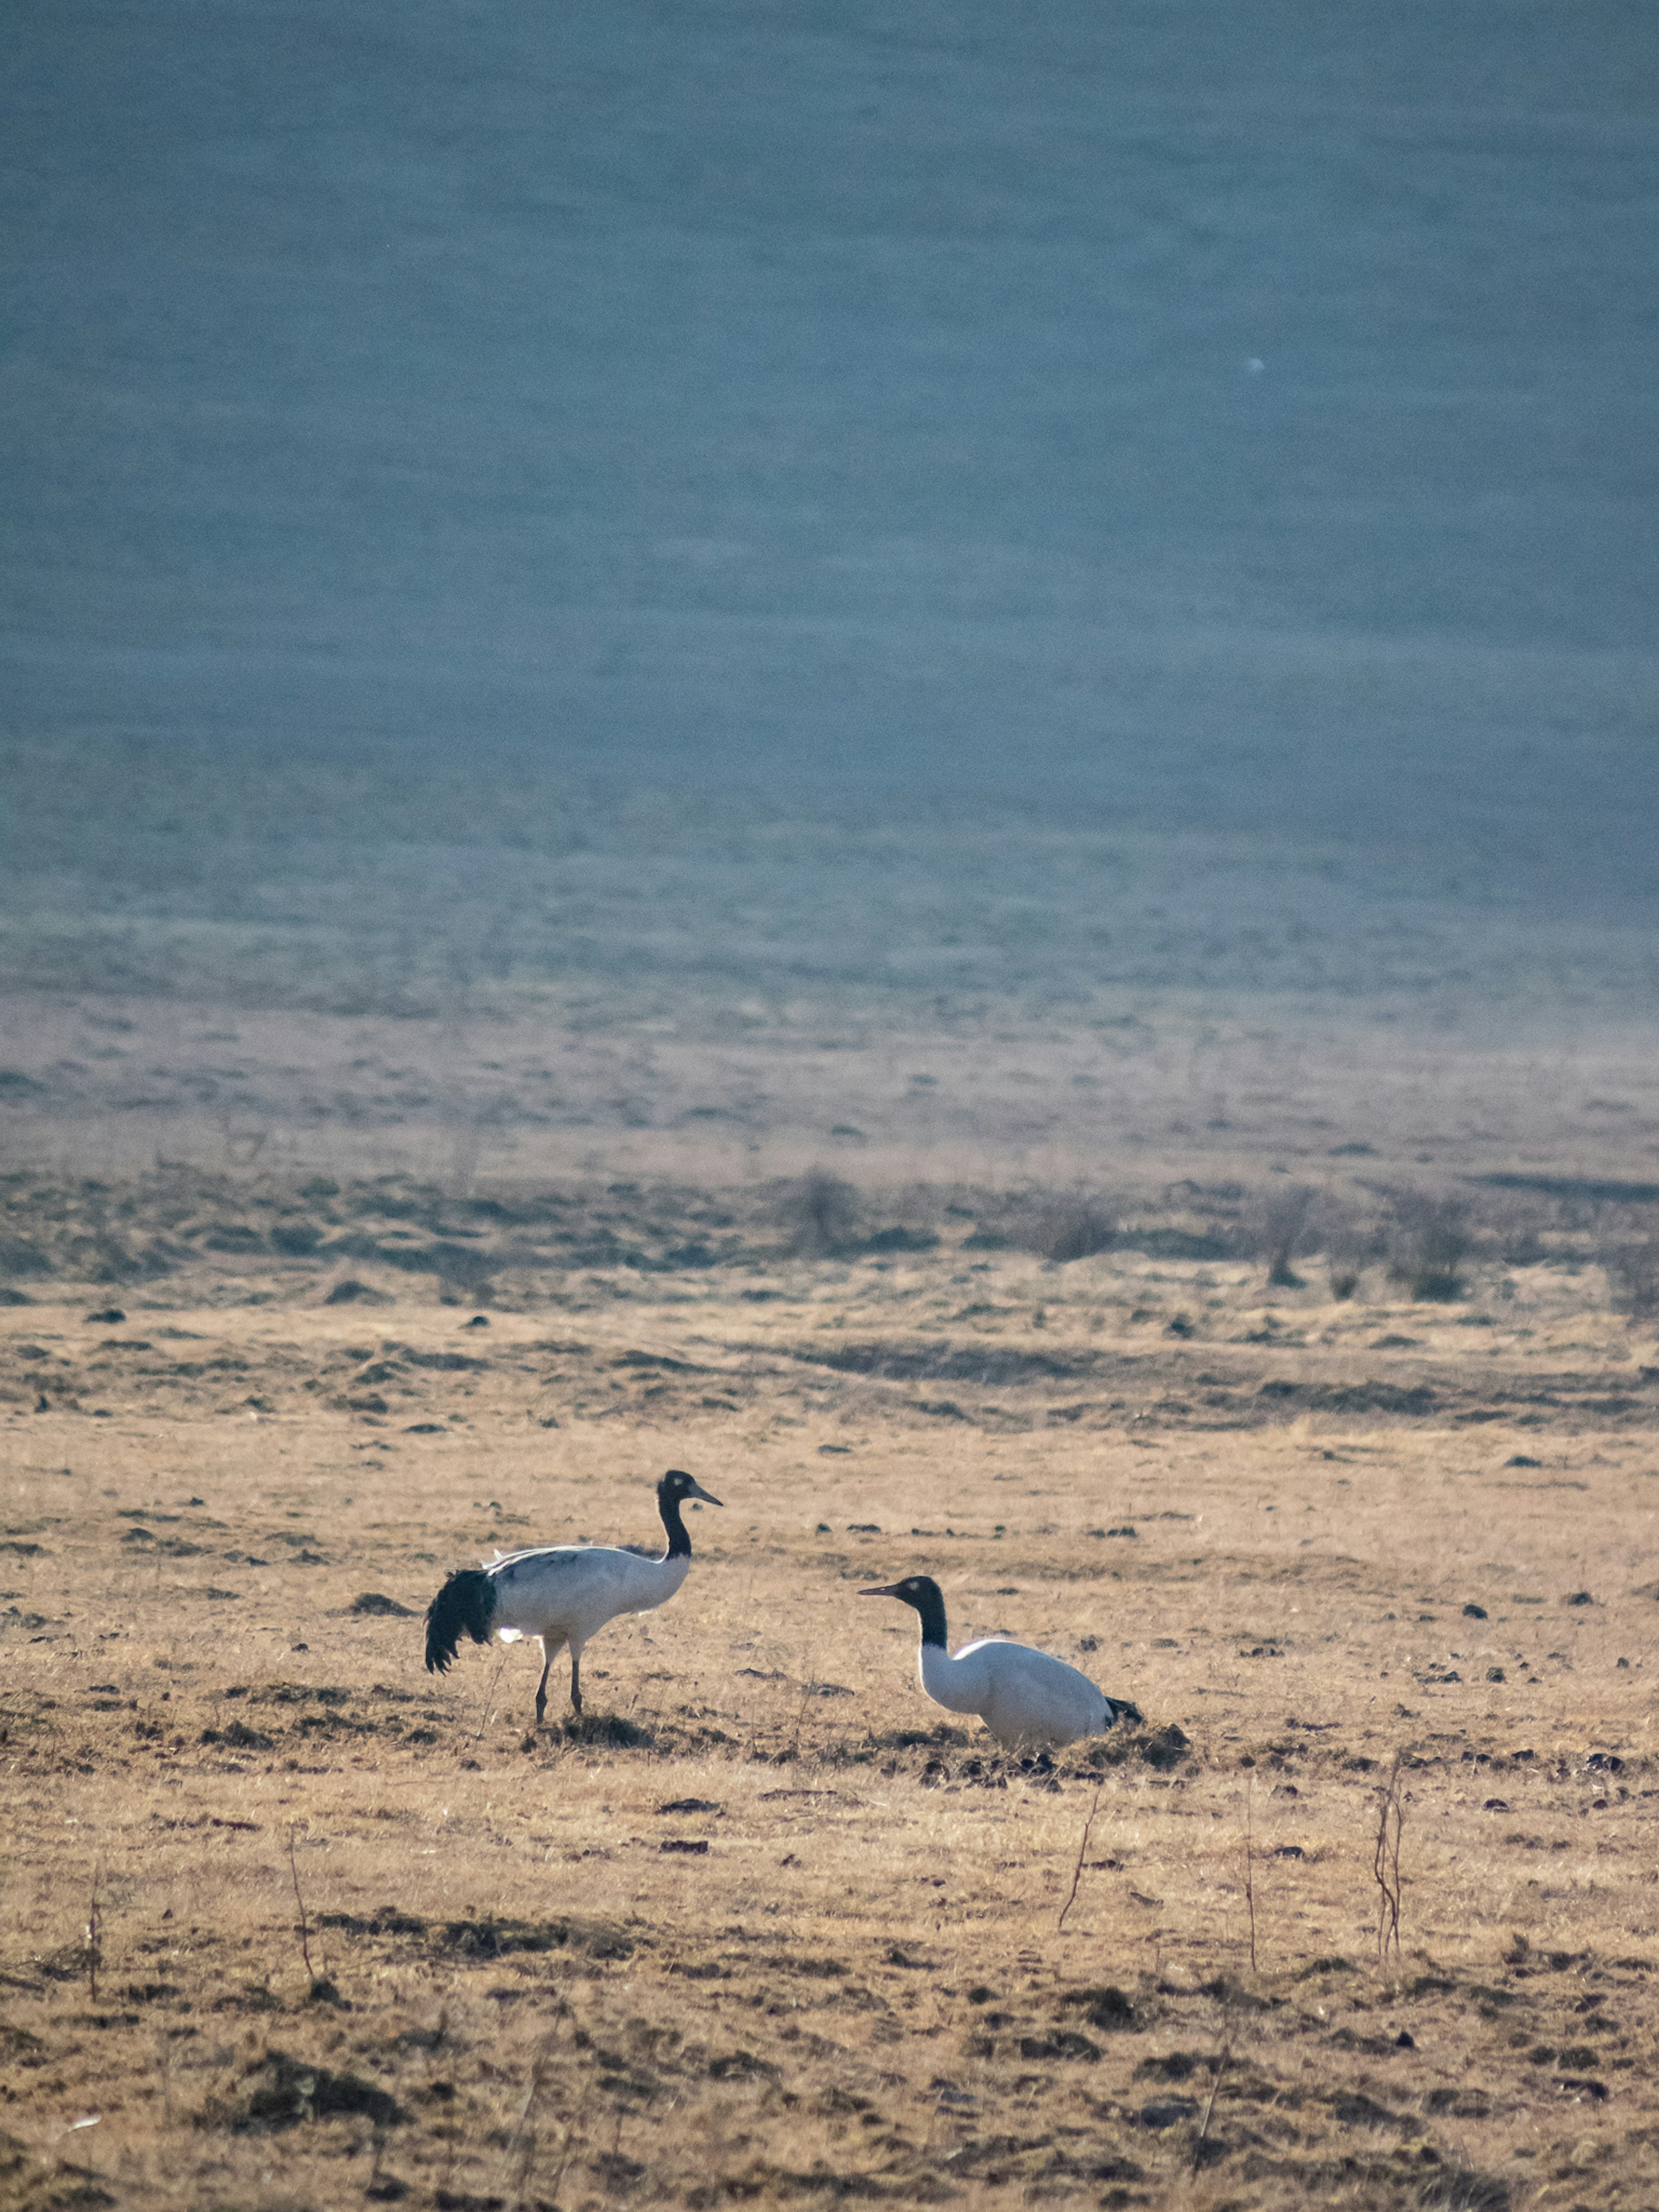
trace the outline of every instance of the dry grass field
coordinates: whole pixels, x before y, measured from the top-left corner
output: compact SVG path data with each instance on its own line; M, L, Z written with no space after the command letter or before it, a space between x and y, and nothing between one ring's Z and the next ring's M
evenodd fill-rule
M46 1256L0 1325L7 1478L0 1603L6 1850L0 2197L8 2206L593 2208L630 2203L1461 2207L1652 2205L1659 2185L1659 1770L1653 1728L1659 1452L1650 1334L1619 1316L1568 1216L1480 1247L1455 1302L1414 1304L1374 1260L1339 1301L1316 1253L1270 1292L1259 1260L1206 1255L1200 1191L1167 1194L1163 1228L1060 1266L1004 1242L971 1194L901 1194L900 1228L817 1258L757 1234L753 1194L640 1191L570 1199L562 1266L537 1274L507 1200L404 1200L345 1243L350 1192L272 1194L229 1179L123 1186L12 1180L10 1229ZM697 1559L678 1599L588 1647L585 1723L529 1734L535 1647L474 1650L441 1681L422 1671L421 1611L449 1567L532 1540L651 1540L654 1479L683 1464L726 1501L690 1522ZM956 1639L1002 1630L1062 1654L1140 1707L1146 1725L1037 1762L1012 1760L921 1698L908 1612L853 1593L916 1569L941 1580ZM1380 1948L1375 1842L1392 1778L1398 1810L1398 1944ZM499 1249L467 1270L454 1256L480 1221ZM410 1219L436 1245L392 1264Z

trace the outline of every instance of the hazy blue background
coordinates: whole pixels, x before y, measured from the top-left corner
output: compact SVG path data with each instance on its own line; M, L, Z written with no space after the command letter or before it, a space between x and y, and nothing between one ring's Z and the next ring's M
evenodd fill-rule
M96 900L171 864L122 840L185 777L199 811L163 825L182 881L212 764L236 754L236 837L260 836L259 772L282 768L281 835L374 836L377 805L458 759L511 811L518 763L672 788L691 781L835 805L885 794L904 820L1008 798L1076 817L1462 850L1516 887L1576 906L1647 893L1655 881L1659 278L1659 14L1644 0L685 0L37 1L7 15L2 607L15 868L70 867L85 818ZM361 811L307 823L297 763L357 764ZM557 838L556 799L519 830Z

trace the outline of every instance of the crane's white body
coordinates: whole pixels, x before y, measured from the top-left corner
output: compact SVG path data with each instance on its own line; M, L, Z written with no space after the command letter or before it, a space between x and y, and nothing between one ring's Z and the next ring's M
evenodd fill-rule
M954 1713L977 1715L1004 1748L1052 1748L1108 1731L1117 1717L1115 1705L1082 1673L1058 1658L1022 1644L991 1638L969 1644L952 1656L939 1644L922 1643L918 1656L921 1687L931 1699Z
M1140 1717L1130 1701L1109 1698L1082 1673L1058 1658L1024 1644L999 1638L981 1639L950 1654L944 1596L932 1577L913 1576L896 1584L864 1590L862 1595L892 1597L913 1607L920 1616L919 1676L924 1693L950 1711L979 1716L1004 1749L1047 1750L1106 1733L1123 1713Z
M691 1565L690 1554L652 1559L619 1547L560 1546L496 1553L481 1562L491 1582L495 1601L491 1626L503 1642L530 1637L539 1638L548 1656L565 1645L577 1659L586 1642L611 1618L654 1610L677 1594Z

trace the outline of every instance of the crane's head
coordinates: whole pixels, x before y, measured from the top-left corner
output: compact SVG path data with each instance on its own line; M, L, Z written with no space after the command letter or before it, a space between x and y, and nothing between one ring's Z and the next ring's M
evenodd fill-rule
M696 1499L720 1507L723 1503L705 1489L693 1478L683 1470L669 1470L657 1486L659 1501L665 1504L671 1500L677 1504Z
M913 1576L892 1585L863 1589L858 1595L895 1598L908 1604L920 1611L942 1602L942 1595L937 1583L931 1577Z

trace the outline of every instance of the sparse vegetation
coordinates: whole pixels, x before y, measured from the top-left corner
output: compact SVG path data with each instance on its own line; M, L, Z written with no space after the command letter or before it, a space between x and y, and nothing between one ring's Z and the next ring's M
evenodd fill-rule
M1417 1303L1453 1303L1463 1294L1462 1270L1473 1243L1470 1202L1460 1196L1406 1188L1392 1194L1392 1220L1389 1231L1390 1273Z
M1118 1212L1101 1198L1082 1192L1051 1199L1037 1206L1022 1225L1024 1247L1051 1263L1064 1264L1109 1252L1118 1235Z
M1603 1247L1601 1257L1612 1292L1615 1310L1627 1315L1632 1322L1646 1322L1659 1316L1659 1233L1632 1234Z
M811 1256L823 1256L836 1252L851 1242L858 1225L859 1205L857 1190L847 1182L822 1170L815 1170L784 1189L778 1201L778 1218L789 1235L793 1250Z
M1317 1193L1309 1185L1292 1182L1260 1193L1247 1218L1245 1237L1249 1249L1267 1263L1267 1281L1269 1287L1300 1289L1304 1285L1291 1263L1300 1253L1317 1249L1310 1233L1313 1227Z
M1480 1210L1486 1243L1504 1265L1516 1267L1535 1266L1547 1257L1550 1249L1545 1232L1559 1225L1559 1207L1553 1207L1548 1201L1521 1194L1485 1197Z

